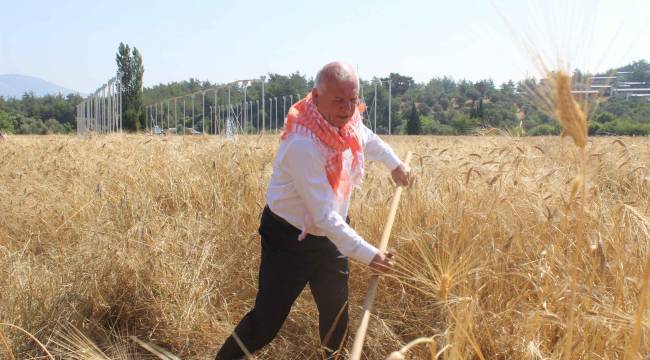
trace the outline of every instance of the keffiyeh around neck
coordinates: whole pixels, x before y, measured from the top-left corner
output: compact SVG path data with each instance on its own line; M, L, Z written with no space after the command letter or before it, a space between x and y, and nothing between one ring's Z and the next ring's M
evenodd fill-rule
M357 109L351 119L341 128L332 125L321 115L312 99L311 92L305 97L293 105L289 110L286 122L281 134L281 141L285 140L291 133L298 133L310 136L320 144L320 148L326 160L325 170L329 184L337 196L337 200L343 199L347 197L352 186L360 185L362 180L364 168L364 157L359 134L359 128L362 117ZM348 149L352 152L352 165L350 170L343 167L343 152Z

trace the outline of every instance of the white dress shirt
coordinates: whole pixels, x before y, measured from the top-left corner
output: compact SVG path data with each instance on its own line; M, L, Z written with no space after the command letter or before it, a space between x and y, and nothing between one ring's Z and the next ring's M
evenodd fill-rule
M367 242L344 221L348 214L351 190L346 198L337 200L336 195L328 181L325 170L325 159L318 147L323 145L318 144L309 136L292 132L280 145L275 158L273 172L266 195L267 204L272 211L298 229L304 229L306 225L309 234L328 237L342 254L368 265L378 252L377 248ZM360 124L360 135L365 159L382 162L390 171L401 164L400 160L388 145L364 125ZM343 166L349 170L352 162L352 154L349 149L343 152Z

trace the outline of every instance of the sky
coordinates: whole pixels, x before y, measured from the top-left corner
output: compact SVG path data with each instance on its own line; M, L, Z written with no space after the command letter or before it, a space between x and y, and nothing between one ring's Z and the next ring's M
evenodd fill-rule
M259 77L268 73L289 74L297 71L311 78L325 63L335 60L347 61L357 67L362 78L383 77L392 72L414 77L418 83L444 76L475 81L488 78L500 83L536 75L536 67L524 44L529 44L553 66L561 59L570 62L570 66L596 71L623 65L638 59L650 60L650 26L647 21L650 8L649 0L473 0L383 1L379 0L279 1L192 1L100 1L70 1L2 0L0 16L0 74L18 74L35 76L84 93L91 93L116 73L115 55L120 41L136 47L142 53L145 70L144 85L148 86L193 78L220 83Z

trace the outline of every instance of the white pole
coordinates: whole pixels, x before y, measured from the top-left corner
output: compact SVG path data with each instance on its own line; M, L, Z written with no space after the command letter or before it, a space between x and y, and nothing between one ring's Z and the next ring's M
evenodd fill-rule
M270 98L269 101L269 130L270 132L273 131L273 110L273 98Z
M217 88L214 88L214 104L211 105L214 105L214 127L211 129L213 130L215 135L217 135Z
M120 133L122 133L123 129L123 112L122 105L123 107L122 96L123 87L122 82L122 75L123 74L119 73L120 80L119 81L119 109Z
M377 133L377 84L375 81L374 88L374 132Z
M260 131L260 111L259 100L260 99L256 100L256 105L257 109L256 118L257 125L256 127L258 134Z
M265 129L265 76L263 76L261 77L262 89L262 100L261 104L262 112L262 131L266 130ZM259 112L259 107L258 110Z
M388 80L389 90L388 112L388 134L391 135L392 128L391 121L391 116L392 110L391 103L392 97L391 80Z
M283 126L286 118L286 96L282 96L283 100Z
M205 93L206 92L202 91L202 134L205 134Z
M246 120L247 116L247 105L246 96L247 82L243 82L243 86L244 100L243 102L244 108L242 119L242 132L245 133Z

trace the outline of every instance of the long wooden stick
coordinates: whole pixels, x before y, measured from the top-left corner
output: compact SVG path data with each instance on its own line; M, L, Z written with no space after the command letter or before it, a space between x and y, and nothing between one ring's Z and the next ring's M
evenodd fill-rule
M362 317L356 333L350 359L353 360L360 360L362 349L370 318L373 303L379 280L379 275L373 275L370 280L366 296L364 301ZM387 220L385 224L379 247L379 251L383 252L387 249L388 243L392 229L403 188L400 185L395 191L392 201ZM404 162L407 167L413 154L409 151Z

